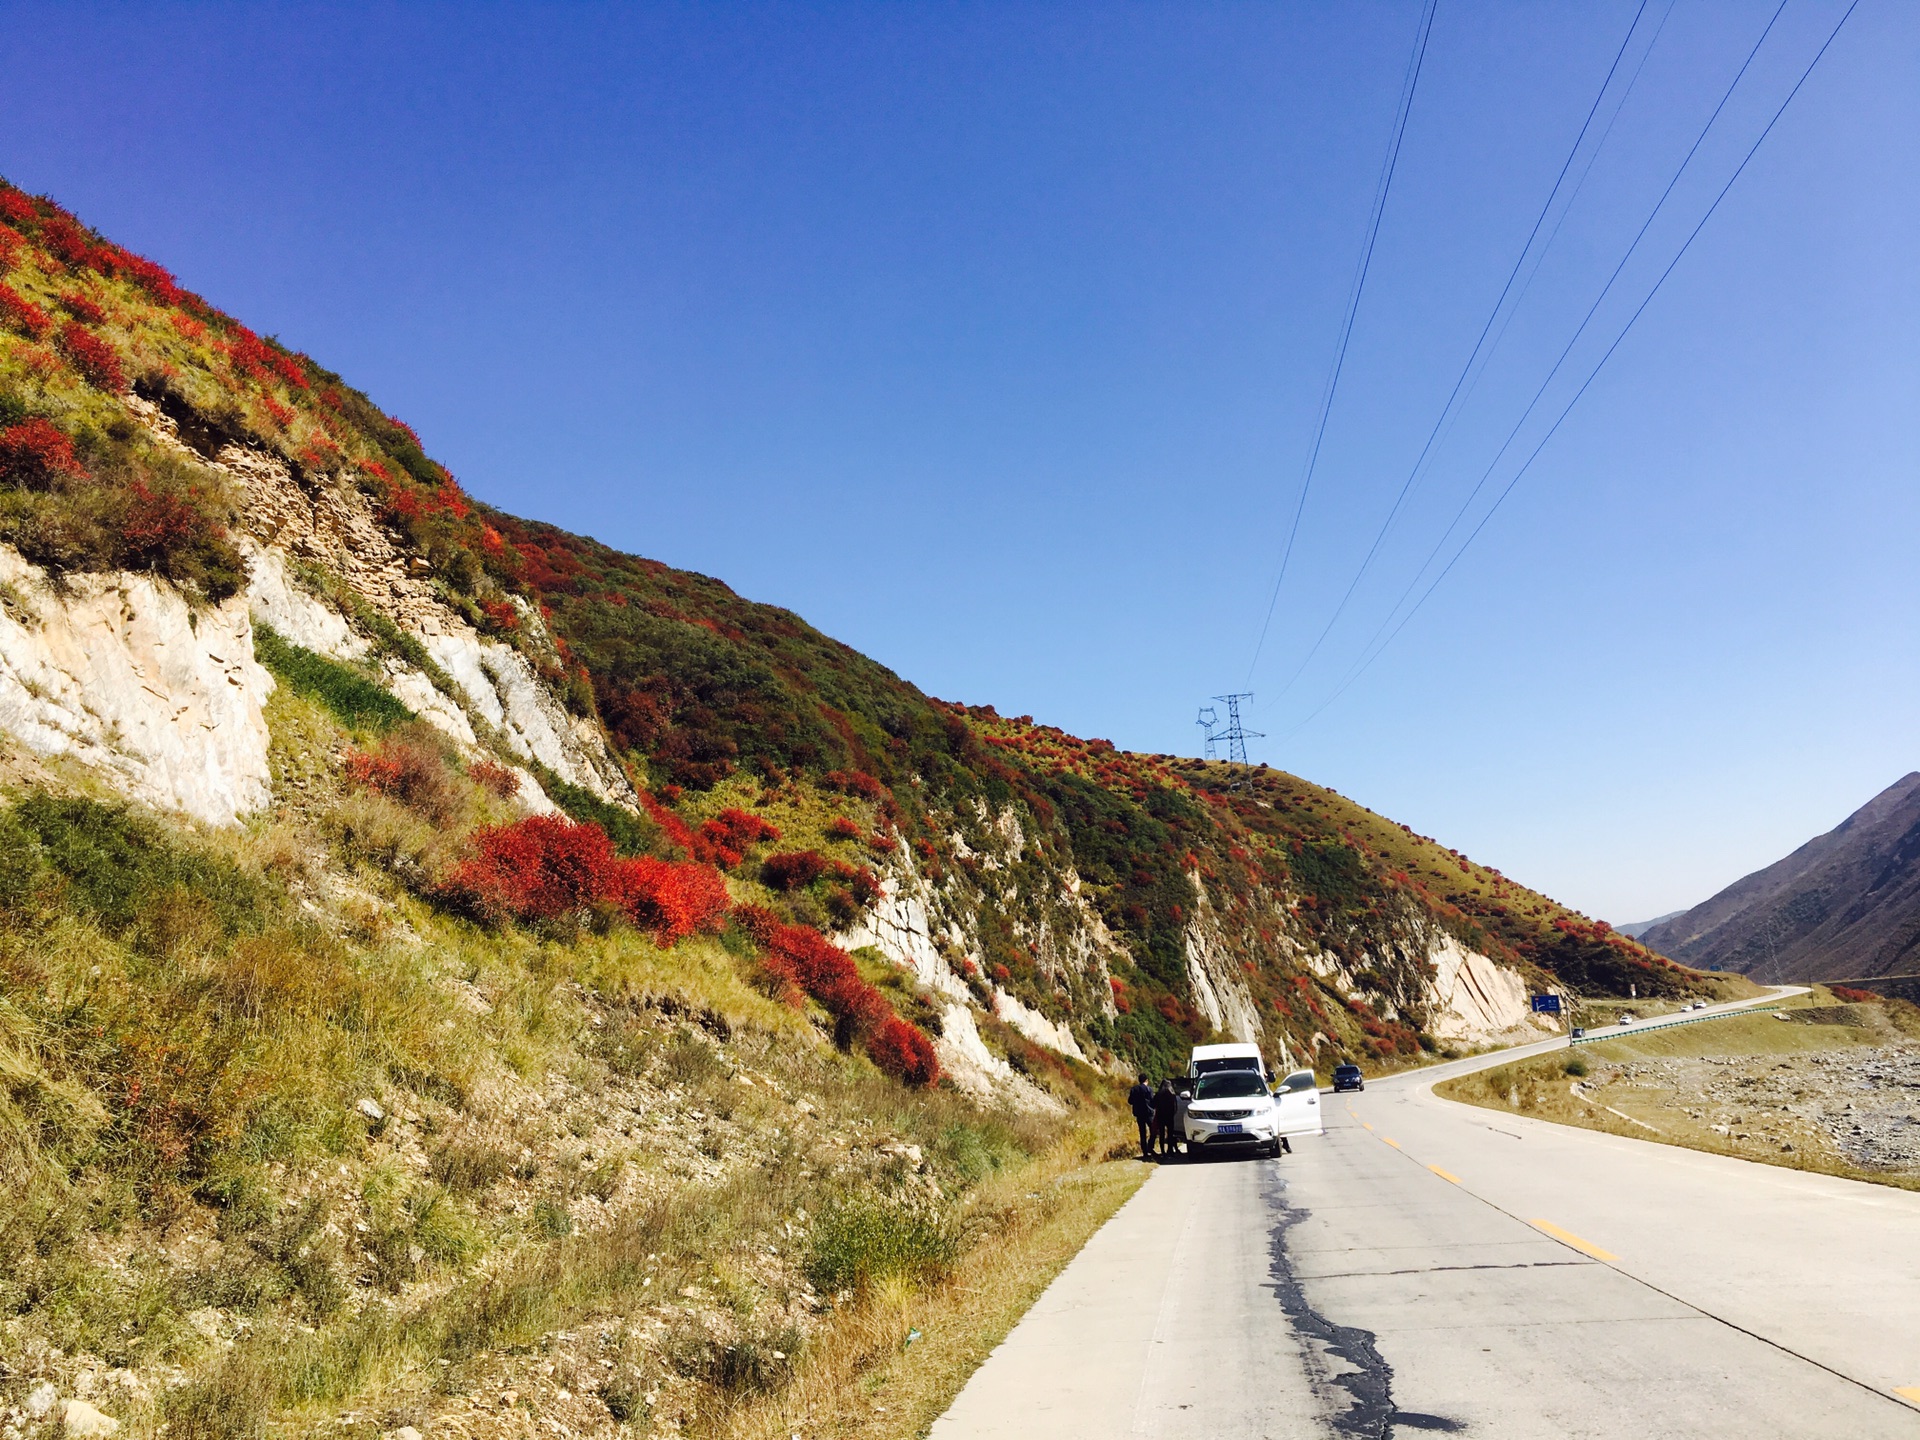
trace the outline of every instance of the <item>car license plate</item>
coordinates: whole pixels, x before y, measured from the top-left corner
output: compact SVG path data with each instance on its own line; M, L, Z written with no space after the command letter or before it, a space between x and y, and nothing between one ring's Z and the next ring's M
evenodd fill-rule
M1243 1125L1236 1123L1226 1123L1218 1127L1217 1133L1223 1135L1236 1135L1244 1133Z

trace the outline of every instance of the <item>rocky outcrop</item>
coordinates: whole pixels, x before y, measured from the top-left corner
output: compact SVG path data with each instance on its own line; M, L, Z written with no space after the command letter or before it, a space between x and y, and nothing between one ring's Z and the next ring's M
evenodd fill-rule
M135 574L83 575L57 587L9 546L0 548L0 730L43 760L65 756L105 775L126 796L212 824L231 824L269 800L268 731L261 707L274 686L254 659L247 602L241 598L196 608L166 582Z
M1195 912L1186 925L1184 937L1187 974L1195 1008L1207 1020L1212 1029L1242 1042L1259 1042L1264 1033L1257 1008L1233 952L1223 933L1198 870L1188 875L1198 898Z
M1532 1013L1526 984L1519 974L1468 948L1442 932L1429 956L1435 970L1429 993L1428 1032L1443 1042L1483 1045L1512 1038L1515 1031L1531 1028L1553 1028Z

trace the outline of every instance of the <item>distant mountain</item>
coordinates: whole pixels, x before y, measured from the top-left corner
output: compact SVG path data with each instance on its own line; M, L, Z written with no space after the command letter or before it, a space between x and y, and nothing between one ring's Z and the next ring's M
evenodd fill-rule
M1761 981L1861 978L1920 971L1920 771L1905 775L1833 830L1805 844L1784 859L1735 883L1699 906L1656 924L1638 936L1649 948L1690 965L1743 972Z
M1614 930L1631 938L1638 939L1657 926L1687 913L1683 910L1670 912L1650 920L1615 925Z

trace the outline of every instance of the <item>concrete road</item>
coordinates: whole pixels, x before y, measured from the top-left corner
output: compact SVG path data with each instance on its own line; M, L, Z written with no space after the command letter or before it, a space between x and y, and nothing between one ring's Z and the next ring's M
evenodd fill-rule
M1376 1082L1364 1094L1327 1098L1327 1135L1296 1142L1292 1157L1165 1164L1067 1268L932 1429L932 1440L1372 1436L1441 1432L1500 1437L1920 1437L1920 1195L1515 1118L1436 1099L1433 1082L1511 1054Z

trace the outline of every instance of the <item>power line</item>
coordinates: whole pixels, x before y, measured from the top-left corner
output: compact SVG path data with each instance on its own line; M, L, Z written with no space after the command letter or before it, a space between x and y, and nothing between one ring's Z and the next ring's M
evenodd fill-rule
M1394 502L1354 576L1328 622L1279 692L1278 699L1290 691L1331 633L1379 551L1456 404L1495 323L1556 200L1651 0L1642 1L1609 67L1571 147L1488 316Z
M1364 288L1424 59L1438 0L1426 0L1398 109L1388 151L1376 193L1354 283L1347 303L1335 356L1324 391L1300 491L1277 574L1248 673L1250 680L1268 633L1301 522Z
M1376 653L1381 638L1447 544L1550 387L1640 245L1764 44L1790 0L1781 0L1631 242L1572 335L1478 480L1371 637L1362 645L1356 668L1336 688L1335 694L1343 693Z
M1651 303L1811 75L1859 4L1859 0L1852 0L1849 5L1667 266L1557 417L1449 561L1387 635L1325 701L1288 734L1296 734L1343 694L1394 640L1462 558L1525 475Z

